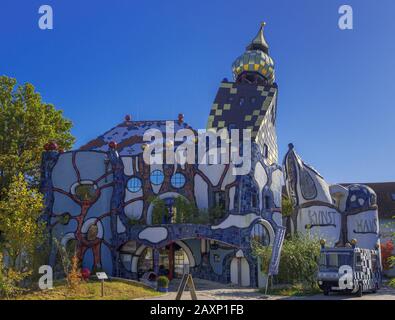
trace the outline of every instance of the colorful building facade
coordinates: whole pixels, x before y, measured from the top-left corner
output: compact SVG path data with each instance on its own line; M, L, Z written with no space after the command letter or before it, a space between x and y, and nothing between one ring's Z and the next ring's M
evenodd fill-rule
M113 276L138 279L148 272L166 275L170 278L180 277L187 267L195 277L226 283L230 282L244 286L260 286L265 282L257 260L252 254L252 239L266 246L273 245L277 230L282 225L281 206L281 193L283 182L283 174L278 162L278 152L275 126L276 122L278 88L275 82L274 63L269 54L269 47L264 37L262 25L257 35L233 64L234 81L222 80L208 118L207 130L249 129L251 134L250 170L244 175L234 175L234 164L176 163L147 163L144 159L144 150L151 146L143 137L148 130L167 134L169 125L174 132L196 131L187 124L180 113L178 120L162 121L134 121L128 115L122 123L77 150L61 152L52 143L43 154L41 191L45 194L46 210L44 217L52 236L70 251L75 251L83 266L93 270L103 270ZM164 138L163 143L165 154L182 143ZM59 269L57 248L53 246L50 263Z

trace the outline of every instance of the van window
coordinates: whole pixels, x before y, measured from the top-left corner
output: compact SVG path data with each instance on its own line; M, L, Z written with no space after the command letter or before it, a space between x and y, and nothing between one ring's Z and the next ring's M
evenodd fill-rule
M362 264L361 255L360 253L356 253L355 256L355 271L360 272L362 271Z
M373 272L377 272L378 266L378 261L377 256L376 254L372 254L372 270Z

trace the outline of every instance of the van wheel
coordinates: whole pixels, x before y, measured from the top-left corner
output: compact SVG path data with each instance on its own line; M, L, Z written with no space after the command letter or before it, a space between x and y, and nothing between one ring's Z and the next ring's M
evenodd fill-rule
M357 293L355 294L359 297L362 297L363 293L363 288L362 284L359 284Z
M330 292L329 288L325 288L324 290L324 294L325 296L329 296Z

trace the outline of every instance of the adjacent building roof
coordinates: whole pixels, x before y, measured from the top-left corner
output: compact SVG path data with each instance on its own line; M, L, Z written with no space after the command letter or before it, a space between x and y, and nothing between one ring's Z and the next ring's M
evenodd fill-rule
M377 202L379 210L379 218L391 218L395 216L395 182L385 182L383 183L360 183L366 185L375 191L377 198ZM341 185L347 186L352 183L346 183Z

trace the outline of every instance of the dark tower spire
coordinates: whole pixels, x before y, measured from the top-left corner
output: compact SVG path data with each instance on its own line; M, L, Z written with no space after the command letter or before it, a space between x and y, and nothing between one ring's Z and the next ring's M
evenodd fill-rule
M269 47L265 38L264 33L265 22L262 22L257 34L246 48L246 51L236 59L232 66L233 75L236 82L250 83L264 85L274 83L275 79L274 61L269 55Z
M250 44L248 45L246 49L249 50L258 50L262 51L267 54L269 53L269 47L266 41L264 34L264 28L266 24L266 22L262 22L259 30L257 34Z

